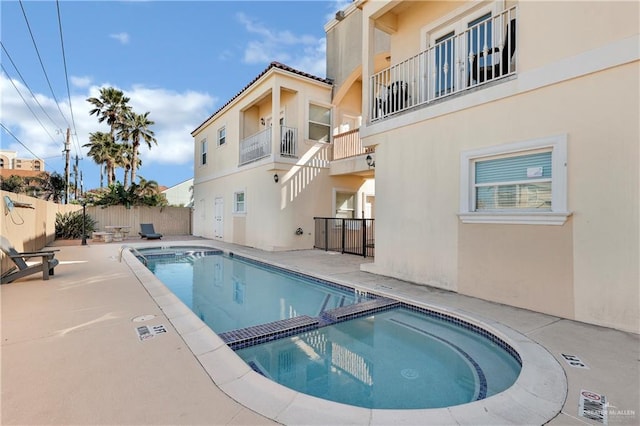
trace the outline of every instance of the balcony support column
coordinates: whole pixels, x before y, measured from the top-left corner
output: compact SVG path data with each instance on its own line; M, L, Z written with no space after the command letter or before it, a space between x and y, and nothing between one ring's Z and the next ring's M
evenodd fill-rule
M272 124L271 129L272 144L276 144L272 148L272 153L276 154L277 152L276 158L279 157L280 151L281 129L280 121L281 101L281 87L276 77L276 79L272 93Z
M363 49L362 66L363 64L362 73L363 76L369 76L373 75L375 71L374 66L374 62L376 49L375 42L375 21L370 18L366 20L366 27L363 32L363 45L365 48ZM361 110L363 113L365 122L367 123L371 122L372 112L370 99L374 99L373 89L370 83L370 79L367 77L362 79L362 103Z

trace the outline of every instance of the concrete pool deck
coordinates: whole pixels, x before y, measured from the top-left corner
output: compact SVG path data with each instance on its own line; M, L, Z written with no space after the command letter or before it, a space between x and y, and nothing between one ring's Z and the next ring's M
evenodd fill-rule
M36 275L1 287L2 327L1 424L276 424L271 420L249 409L224 393L210 378L203 366L175 329L189 326L169 319L174 313L161 309L126 262L119 262L121 243L99 244L90 242L88 246L64 245L56 257L61 261L52 280L43 281ZM210 245L285 266L292 269L434 305L445 306L498 322L524 335L543 346L559 363L567 377L568 391L561 413L549 422L556 425L601 424L578 415L579 394L582 389L607 396L609 404L608 424L640 424L640 376L638 365L640 342L638 335L580 323L408 283L360 271L359 265L371 259L312 250L272 253L208 240L185 238L163 238L161 246L189 242ZM142 325L165 325L166 331L142 342L135 329ZM589 369L570 366L560 354L577 355ZM333 417L327 413L325 418L309 419L309 423L332 424ZM501 419L488 417L474 423L497 424ZM141 323L132 320L146 315L156 316ZM124 243L137 245L141 240L131 239ZM143 244L157 247L158 241ZM390 425L400 419L389 418Z

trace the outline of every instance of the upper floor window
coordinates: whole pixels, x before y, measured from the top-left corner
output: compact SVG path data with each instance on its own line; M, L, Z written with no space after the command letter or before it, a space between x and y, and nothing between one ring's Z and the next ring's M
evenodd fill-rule
M207 140L205 139L201 141L201 165L206 165L207 163Z
M331 109L329 108L313 104L309 104L308 138L315 141L328 143L330 141L331 125Z
M569 214L567 210L566 165L566 135L509 144L463 152L461 156L461 208L460 217L464 223L514 223L533 224L537 223L558 225L563 224Z
M478 7L474 3L466 4L450 14L424 28L426 46L430 51L434 69L427 73L434 76L429 88L429 98L436 98L511 74L515 72L514 57L516 46L516 25L515 6L508 9L504 9L504 1L500 0Z
M218 146L221 146L225 144L226 142L226 129L227 128L223 127L218 130Z
M0 158L0 168L4 168L5 167L4 160L5 159Z

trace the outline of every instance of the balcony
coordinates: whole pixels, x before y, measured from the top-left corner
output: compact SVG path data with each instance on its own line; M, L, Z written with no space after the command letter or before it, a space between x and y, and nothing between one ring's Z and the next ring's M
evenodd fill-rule
M516 74L516 7L514 6L501 13L469 26L465 31L440 38L434 45L414 56L379 72L370 77L370 92L369 110L372 123L400 112L427 105L453 95L473 89Z
M360 136L359 129L353 129L333 136L332 151L332 161L330 165L330 173L332 176L349 175L357 175L369 177L373 177L375 169L367 163L366 155L368 157L375 152L375 146L363 146ZM372 161L375 156L371 156Z
M375 147L363 147L359 133L359 129L354 129L343 133L333 136L333 160L338 160L358 156L358 155L367 154L375 152Z
M241 166L272 156L272 128L267 128L240 141L239 152L239 165ZM280 158L298 158L298 146L297 129L292 127L280 126L280 142L278 152Z

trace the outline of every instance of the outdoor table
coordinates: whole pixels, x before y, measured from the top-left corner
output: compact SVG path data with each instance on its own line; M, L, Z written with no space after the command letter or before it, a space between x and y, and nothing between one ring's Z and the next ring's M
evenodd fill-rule
M131 226L125 225L107 225L104 229L112 230L114 233L113 237L113 241L122 241L123 239L123 235L124 233L128 233Z

